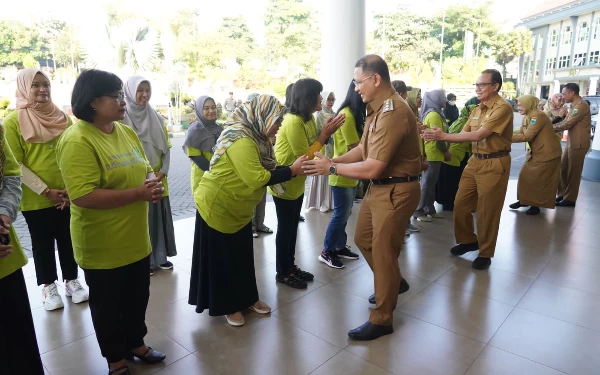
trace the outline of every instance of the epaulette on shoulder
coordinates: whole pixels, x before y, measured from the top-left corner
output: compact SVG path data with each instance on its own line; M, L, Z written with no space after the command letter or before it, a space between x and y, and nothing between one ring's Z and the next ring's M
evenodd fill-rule
M384 101L382 112L383 113L389 112L394 110L394 105L392 97Z

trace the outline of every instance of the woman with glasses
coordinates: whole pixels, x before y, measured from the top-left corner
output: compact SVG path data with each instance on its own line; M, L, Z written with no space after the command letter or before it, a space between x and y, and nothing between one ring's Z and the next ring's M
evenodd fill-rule
M333 208L333 200L331 187L329 185L327 176L315 176L310 178L310 182L307 199L305 205L305 209L317 209L322 212L327 212ZM333 92L324 91L322 94L321 111L317 112L316 122L319 133L329 118L336 116L332 108L335 102L335 96ZM329 139L321 151L325 155L330 158L333 154L333 144L332 139Z
M147 333L145 317L149 296L150 277L149 273L151 248L147 218L149 202L155 204L162 200L164 189L146 158L143 146L135 132L119 122L125 118L126 106L121 80L114 74L98 70L88 70L81 73L74 86L71 101L74 115L80 119L64 133L58 144L57 151L58 162L72 203L71 231L76 262L83 269L90 292L89 304L97 339L102 353L109 365L109 375L129 374L125 359L137 358L147 363L158 363L167 357L144 344L144 337Z
M69 198L56 157L56 146L63 133L71 124L71 119L52 102L50 80L42 71L32 68L20 70L17 79L17 110L8 115L3 124L6 132L6 139L23 171L22 187L23 191L20 208L27 223L31 237L37 283L42 286L42 295L44 307L48 311L63 308L64 304L58 292L56 282L58 278L55 253L57 247L66 296L70 296L74 303L80 303L88 300L89 296L78 280L78 268L74 258L71 239Z
M210 169L206 172L194 192L194 199L197 209L189 297L188 301L199 314L208 308L210 316L225 316L228 323L233 326L242 326L245 322L243 311L249 309L260 314L268 314L272 309L259 299L255 275L251 220L256 206L263 196L266 186L285 182L302 173L301 163L306 158L300 158L287 166L276 167L273 148L270 140L278 131L285 109L274 96L262 95L244 104L230 116L232 123L221 134L214 149L214 155L210 162Z
M149 213L148 218L152 250L152 254L150 258L150 275L152 276L157 268L165 270L173 269L173 264L167 260L167 257L173 257L177 255L174 230L170 202L168 195L168 184L167 177L170 165L170 151L171 145L164 122L164 118L153 109L149 104L152 93L150 82L141 76L132 76L125 84L125 98L127 111L123 123L131 127L137 134L144 148L145 154L154 171L157 180L161 182L165 190L162 199L157 203L149 206Z
M343 114L329 119L319 134L313 113L322 110L322 84L317 80L306 78L298 80L292 87L290 112L284 116L281 128L277 134L275 149L275 154L278 165L290 165L299 157L305 155L310 159L314 158L314 153L320 150L333 133L343 124L344 118ZM299 216L304 195L306 176L296 176L284 185L271 186L268 191L273 195L278 221L278 228L276 236L276 281L294 288L301 289L307 288L307 281L312 281L315 276L302 270L295 264L295 251Z

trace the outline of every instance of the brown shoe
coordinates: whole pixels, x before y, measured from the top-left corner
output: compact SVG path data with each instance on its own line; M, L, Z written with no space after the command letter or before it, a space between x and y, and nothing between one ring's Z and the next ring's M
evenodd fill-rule
M257 313L262 314L269 314L271 311L271 307L269 306L265 303L261 301L257 301L254 305L250 306L249 309Z
M237 327L242 326L245 324L245 320L243 314L240 312L236 312L236 313L228 315L226 315L226 319L229 324Z

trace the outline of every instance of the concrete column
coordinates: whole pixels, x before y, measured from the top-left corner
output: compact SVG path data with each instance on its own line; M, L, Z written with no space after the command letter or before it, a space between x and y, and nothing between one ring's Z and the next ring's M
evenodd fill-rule
M324 90L333 91L337 99L335 108L337 111L337 105L341 104L346 95L350 83L353 78L354 66L357 60L366 54L365 7L365 0L327 0L322 2L322 19L321 23L322 35L320 81L324 85Z
M549 27L548 25L543 28L541 32L543 40L542 51L541 51L539 71L539 81L546 81L546 67L547 51L549 43ZM541 85L540 88L541 91Z
M558 68L558 65L560 56L560 52L561 46L564 40L563 27L563 25L564 21L561 21L558 35L558 40L556 56L556 68Z
M589 64L588 63L590 58L590 52L591 42L593 38L594 27L595 15L595 10L592 14L591 20L589 24L588 41L586 57L584 62L583 63L584 66Z
M571 45L571 55L570 55L568 67L571 68L574 66L575 46L578 35L577 34L577 26L578 16L571 16L571 24L572 24L571 28L572 32Z
M589 91L588 95L596 95L597 93L597 89L598 81L600 77L592 77L590 78L589 87Z
M554 83L553 94L556 94L561 92L560 85L560 81L558 80L554 80Z

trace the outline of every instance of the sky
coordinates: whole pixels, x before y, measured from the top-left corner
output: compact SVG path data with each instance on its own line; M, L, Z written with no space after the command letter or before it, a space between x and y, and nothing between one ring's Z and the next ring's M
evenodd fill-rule
M223 16L232 16L243 15L260 43L263 35L264 26L262 17L267 0L236 0L216 1L198 0L190 2L189 0L120 0L122 9L156 17L166 15L179 9L188 8L193 4L197 6L200 11L200 23L204 29L213 29L218 26ZM9 1L3 4L3 10L0 14L0 19L12 19L25 20L35 17L64 19L84 27L90 20L90 14L98 14L94 8L100 10L105 3L115 3L115 0L98 0L86 2L84 8L81 0L27 0L27 7L23 7L18 1ZM426 15L441 11L448 1L436 0L366 0L366 26L368 31L373 29L372 14L381 12L390 11L400 4L408 4L414 12ZM510 30L522 17L530 13L532 9L540 4L544 0L532 0L525 2L521 0L492 0L494 17L503 25L506 31ZM482 0L453 0L452 4L463 4L477 5L485 2ZM310 5L317 9L323 0L303 0Z

